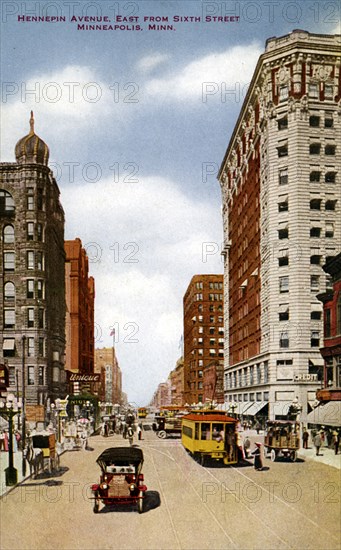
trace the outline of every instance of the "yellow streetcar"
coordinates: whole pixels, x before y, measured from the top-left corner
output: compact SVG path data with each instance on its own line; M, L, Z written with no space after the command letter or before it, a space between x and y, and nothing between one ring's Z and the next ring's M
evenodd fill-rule
M236 430L237 420L228 416L220 411L209 410L209 411L192 412L183 417L182 422L182 443L186 450L203 466L206 458L210 458L223 461L225 465L236 464L238 460Z
M139 409L138 407L138 418L146 418L148 413L148 409L144 407L140 407Z

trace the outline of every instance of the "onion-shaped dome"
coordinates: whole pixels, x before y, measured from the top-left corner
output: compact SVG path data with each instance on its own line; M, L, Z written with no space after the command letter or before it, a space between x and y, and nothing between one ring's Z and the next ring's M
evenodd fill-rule
M15 153L16 161L20 164L34 163L46 165L48 164L49 154L49 149L45 142L35 134L34 129L34 124L33 111L31 111L30 126L30 130L29 134L20 139L17 143L15 147Z

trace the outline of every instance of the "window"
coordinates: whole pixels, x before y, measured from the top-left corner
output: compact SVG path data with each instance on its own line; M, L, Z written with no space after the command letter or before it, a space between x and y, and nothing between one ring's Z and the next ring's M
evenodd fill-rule
M44 339L43 337L39 337L38 342L38 355L42 357L46 356L45 355L44 349L45 351Z
M312 83L310 85L309 83L308 91L309 97L316 99L318 99L319 95L318 90L318 84Z
M43 210L44 206L43 188L38 188L37 191L37 206L38 210Z
M38 385L42 386L43 385L45 384L45 370L44 366L39 366L38 373Z
M28 222L27 225L27 240L29 241L33 241L34 239L34 223L32 222Z
M314 310L312 311L311 312L311 317L310 315L311 320L321 320L321 311Z
M280 101L284 101L287 99L288 99L289 94L289 90L287 85L284 85L279 87L279 99Z
M202 282L198 282L196 283L196 287L198 290L202 290L203 288L203 284Z
M325 210L335 210L336 202L338 201L334 200L326 200L325 206Z
M320 117L318 116L310 116L309 121L310 128L311 127L319 127L320 123Z
M14 283L10 282L6 282L4 286L4 300L9 302L15 300L15 287Z
M27 191L27 210L31 210L30 211L34 210L34 192L33 188L28 188Z
M333 85L327 84L325 84L324 89L324 94L326 99L333 99L333 94L334 96L333 89Z
M216 354L216 350L214 349L210 349L209 352L210 356L215 356Z
M5 252L4 255L4 267L5 271L14 271L15 269L15 253L13 252Z
M45 289L44 285L44 281L42 280L38 280L37 283L37 295L38 299L44 299L45 295L44 291Z
M38 314L38 328L43 329L44 327L44 309L40 308L39 307Z
M6 215L8 216L13 214L15 210L14 202L13 198L9 192L2 190L0 190L0 215Z
M286 144L282 145L277 147L278 154L278 157L281 158L287 156L288 156L288 145Z
M278 238L281 239L287 239L289 236L289 232L288 227L284 227L286 228L279 229L278 232Z
M310 200L310 209L313 210L320 210L321 208L321 204L322 200L320 199L315 198Z
M4 328L15 328L15 310L13 309L5 309L4 312Z
M212 327L212 325L209 329L209 333L212 334L216 333L215 332L215 327Z
M28 357L34 357L35 353L35 342L33 337L29 337L28 340Z
M40 242L44 241L43 240L43 227L41 223L37 223L37 240Z
M320 237L321 233L321 228L317 227L313 227L311 228L310 229L310 237Z
M327 222L326 221L325 237L330 238L334 237L334 227L333 223Z
M289 348L289 335L288 331L282 331L280 334L280 340L279 342L280 348Z
M321 256L319 255L312 255L310 258L310 264L315 265L320 265L321 263Z
M279 278L279 289L280 293L284 293L289 292L289 278L288 276L284 276Z
M28 380L27 378L28 385L34 385L35 383L35 370L34 366L28 366Z
M333 126L333 120L332 115L326 115L324 123L325 128L332 128Z
M331 336L331 311L328 307L324 312L324 334L325 338L327 338Z
M37 251L36 255L37 259L37 269L41 271L44 270L44 256L42 252L41 251Z
M319 171L313 171L311 172L310 173L310 182L320 182L320 178L321 174Z
M15 240L14 227L11 225L7 225L4 227L3 234L4 243L9 244L11 244L15 242Z
M281 268L281 266L285 266L289 265L289 257L287 256L283 256L278 258L278 264Z
M288 321L289 319L289 308L287 307L286 309L279 312L279 321Z
M327 144L325 147L325 155L332 156L330 155L335 155L336 147L335 145L331 144Z
M27 254L27 269L32 269L32 271L35 267L34 260L34 252L32 251L28 251Z
M3 343L3 356L6 357L14 357L15 355L15 338L4 338Z
M33 328L34 326L34 308L28 308L27 311L27 327L29 328Z
M312 155L319 155L320 153L321 148L321 144L319 143L311 143L309 149L309 153Z
M198 301L202 301L203 299L203 295L201 294L196 294L196 300Z
M288 118L286 117L284 117L278 120L278 130L280 131L286 129L287 129L288 125Z
M335 183L336 179L336 172L327 172L325 175L325 183Z
M310 277L310 281L311 291L317 291L319 290L320 282L320 277L317 275L311 275Z
M282 185L287 184L288 182L288 169L286 168L279 171L279 184Z
M33 279L28 279L26 285L27 283L26 291L27 289L27 298L34 298L34 281Z
M278 211L281 212L288 211L288 198L286 197L285 199L278 203Z
M269 378L269 368L268 361L264 361L264 383L267 383ZM264 394L265 396L265 393Z
M250 385L253 385L254 383L254 367L252 366L250 366L249 374L250 376L249 375L250 381ZM251 394L249 395L251 396ZM250 398L251 401L251 397Z
M319 347L319 331L313 330L311 332L311 347Z

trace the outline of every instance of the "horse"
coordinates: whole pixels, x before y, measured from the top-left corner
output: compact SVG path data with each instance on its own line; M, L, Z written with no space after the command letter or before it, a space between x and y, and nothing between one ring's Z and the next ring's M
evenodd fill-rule
M24 455L29 464L30 468L30 475L34 474L35 479L38 474L40 469L44 472L44 456L42 448L37 448L33 447L32 441L30 438L27 445L25 448Z

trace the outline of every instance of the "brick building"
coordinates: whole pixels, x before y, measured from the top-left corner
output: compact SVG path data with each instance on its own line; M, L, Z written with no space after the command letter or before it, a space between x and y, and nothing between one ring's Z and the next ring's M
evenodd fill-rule
M82 246L81 240L78 239L65 241L64 245L66 257L65 272L66 310L66 358L65 367L68 374L72 374L83 375L84 382L84 375L91 375L94 371L94 310L95 286L93 277L89 277L88 258L86 252ZM74 382L70 383L70 393L78 393L79 384L73 375Z
M184 362L182 357L177 361L175 369L172 370L169 376L171 388L171 406L183 405L184 401L183 402L184 382Z
M59 199L60 192L52 171L48 168L49 148L35 133L33 115L31 111L30 133L17 142L15 149L16 163L0 163L0 218L1 246L0 261L1 293L0 297L1 325L0 341L1 349L0 362L7 364L9 371L9 391L15 393L18 385L21 394L23 363L25 368L26 401L28 405L45 405L49 398L53 400L64 395L66 390L64 365L65 343L65 291L64 212Z
M122 375L116 354L115 348L99 348L95 350L95 373L99 373L101 382L100 386L99 395L100 400L113 405L118 404L122 404Z
M326 289L326 275L321 266L338 251L341 237L341 182L340 175L341 147L337 136L341 136L340 103L340 36L317 35L298 30L286 36L269 39L257 65L219 173L223 203L225 272L225 398L238 404L237 412L254 415L259 413L272 419L285 417L293 400L302 405L301 419L305 421L319 385L323 366L320 350L323 332L322 306L316 295Z
M184 404L203 403L204 397L203 377L204 367L216 359L223 358L224 342L223 295L223 275L213 274L211 275L195 275L191 280L183 299L184 329Z
M214 402L218 404L224 403L224 364L223 360L219 361L215 360L210 363L204 366L203 375L203 403L207 404Z

